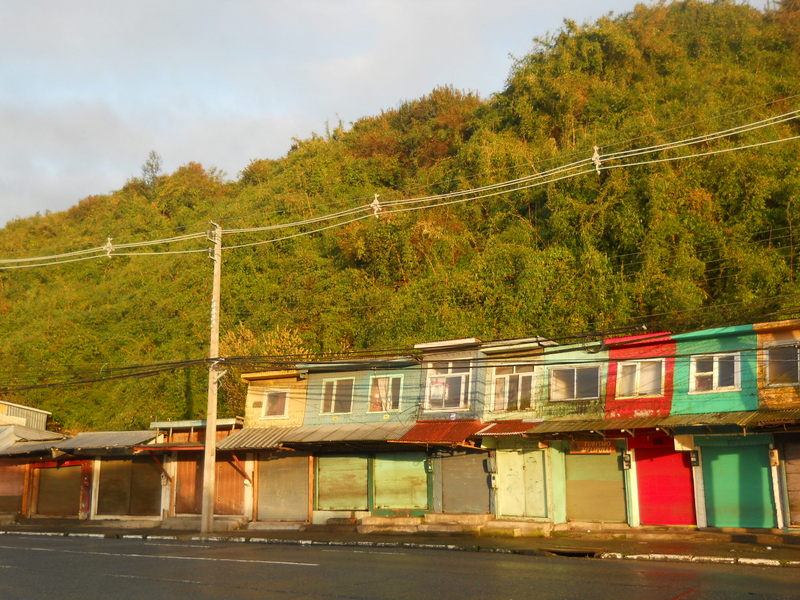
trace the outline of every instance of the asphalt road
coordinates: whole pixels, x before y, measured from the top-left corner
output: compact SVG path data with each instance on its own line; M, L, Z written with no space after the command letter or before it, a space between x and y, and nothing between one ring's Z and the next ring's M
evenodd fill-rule
M0 600L53 598L59 600L121 599L151 600L168 599L341 599L352 600L397 599L537 599L562 598L667 599L798 598L800 594L800 569L695 564L653 563L444 551L249 544L17 536L0 536Z

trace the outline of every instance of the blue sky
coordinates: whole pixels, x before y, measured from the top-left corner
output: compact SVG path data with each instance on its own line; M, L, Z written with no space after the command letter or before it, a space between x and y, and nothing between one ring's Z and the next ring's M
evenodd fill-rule
M158 151L168 172L192 160L223 170L233 179L254 158L277 158L285 154L293 137L304 138L341 119L345 124L422 95L440 84L477 92L486 97L502 89L512 63L510 55L521 56L531 50L533 38L558 30L564 18L586 23L610 12L627 13L636 3L632 0L335 0L232 0L228 1L186 0L118 2L111 0L3 0L0 23L0 224L38 212L63 210L92 194L110 193L138 174L150 150Z

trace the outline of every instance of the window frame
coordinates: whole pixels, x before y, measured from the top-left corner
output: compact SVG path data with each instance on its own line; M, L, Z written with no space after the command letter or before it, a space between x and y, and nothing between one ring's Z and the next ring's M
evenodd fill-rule
M765 364L766 371L765 376L767 387L773 388L800 387L800 342L795 341L786 343L776 343L764 348L767 353ZM797 381L788 383L776 382L770 381L770 351L778 349L784 349L787 348L794 348L795 352L795 357Z
M535 402L535 386L534 381L537 371L535 366L528 364L507 364L509 365L495 366L493 370L491 393L491 407L492 412L509 412L525 410L531 410ZM521 391L523 386L517 383L517 395L514 408L509 408L509 394L510 388L509 384L510 378L517 376L521 382L522 378L530 378L530 401L528 407L520 408L520 399ZM504 399L503 408L497 408L498 379L504 379ZM514 370L511 373L497 374L497 368L510 367ZM516 372L517 367L531 368L529 372Z
M326 378L322 380L320 404L320 415L343 415L352 414L355 392L355 377L346 377ZM335 396L340 381L352 381L349 403L349 407L347 411L337 411L333 410L335 406ZM333 386L330 411L325 411L325 401L326 387L328 383L333 383Z
M653 359L641 358L643 359L626 360L617 362L615 397L619 399L626 399L649 398L663 397L665 393L665 380L666 376L665 369L665 358L651 358ZM642 393L639 391L641 379L641 365L645 363L661 363L659 392L655 393ZM624 395L620 393L620 389L622 370L624 366L629 366L636 365L635 382L634 386L636 390L635 394Z
M261 411L260 420L284 419L288 418L289 406L291 396L289 388L272 388L264 390ZM270 415L266 414L269 403L269 395L273 393L283 393L286 395L283 414L279 415Z
M596 365L561 365L548 368L548 398L550 402L571 402L585 400L597 400L602 397L601 374L600 367ZM570 398L553 398L553 379L555 372L560 371L572 370L574 374L573 377L573 388L577 393L577 372L580 370L590 370L593 369L597 372L597 396L580 397L574 396Z
M704 394L715 393L732 392L741 390L741 352L720 352L714 353L693 355L690 357L689 374L689 394L696 394L700 395ZM712 389L708 390L697 390L696 379L698 375L696 367L697 361L702 359L713 359L712 371L710 373L712 376ZM718 385L719 373L719 359L722 357L730 357L731 355L734 359L734 385L722 387ZM704 375L708 375L710 372L700 372Z
M390 375L374 375L370 377L369 390L369 394L367 406L367 413L382 413L399 412L402 399L404 374L392 374ZM374 381L383 378L390 379L389 389L391 390L391 380L396 379L400 380L397 400L397 408L383 408L379 410L372 410L372 390Z
M427 362L427 372L425 398L425 410L432 412L447 412L468 411L470 408L470 401L472 366L470 359L456 359L454 360L432 360ZM435 407L431 405L431 401L432 381L437 378L449 378L458 376L461 380L461 395L458 407ZM444 374L435 372L441 368L435 365L447 364L447 373ZM466 371L462 373L453 373L452 370L455 365L460 368L466 367ZM442 405L445 400L443 395L442 400Z

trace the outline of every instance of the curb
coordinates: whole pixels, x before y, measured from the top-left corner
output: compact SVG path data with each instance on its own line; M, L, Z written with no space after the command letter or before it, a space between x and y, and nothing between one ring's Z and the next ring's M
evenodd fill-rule
M625 554L617 552L585 553L577 551L573 554L556 552L545 549L518 549L491 547L477 545L465 546L454 544L438 544L407 542L395 542L352 540L313 540L249 537L156 535L142 534L131 534L63 532L17 531L0 531L0 535L113 539L122 539L151 541L176 541L246 543L277 545L345 547L394 548L471 552L480 552L534 556L555 556L577 558L594 558L598 559L695 563L800 568L800 561L785 561L771 559L651 553L645 554Z

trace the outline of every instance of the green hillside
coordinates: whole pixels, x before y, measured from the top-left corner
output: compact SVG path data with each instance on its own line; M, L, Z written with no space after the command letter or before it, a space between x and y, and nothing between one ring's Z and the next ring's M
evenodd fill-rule
M315 356L356 350L404 348L423 340L472 336L488 339L538 334L555 338L641 326L679 330L800 315L799 267L793 240L800 234L800 140L683 160L652 162L659 159L757 144L800 134L800 119L738 135L628 159L645 164L584 174L471 201L367 219L283 242L225 250L223 269L222 330L225 355L301 353ZM687 139L800 109L800 3L785 0L766 12L728 2L663 2L586 25L569 23L514 62L505 89L487 100L446 87L382 113L296 142L281 160L253 160L233 183L193 162L168 175L149 171L112 194L87 198L68 211L15 221L0 232L0 258L49 255L98 246L164 238L205 231L212 219L228 229L294 222L370 203L377 192L382 202L458 191L515 179L591 157L596 144L603 154ZM198 365L155 376L25 390L14 388L127 374L123 367L206 357L212 263L204 253L119 257L0 272L0 302L3 399L48 409L64 429L135 428L152 420L202 416L205 405L206 367ZM314 229L311 225L277 233L268 231L225 235L227 247ZM141 248L141 252L203 248L206 240ZM221 410L238 411L239 391L228 384Z

